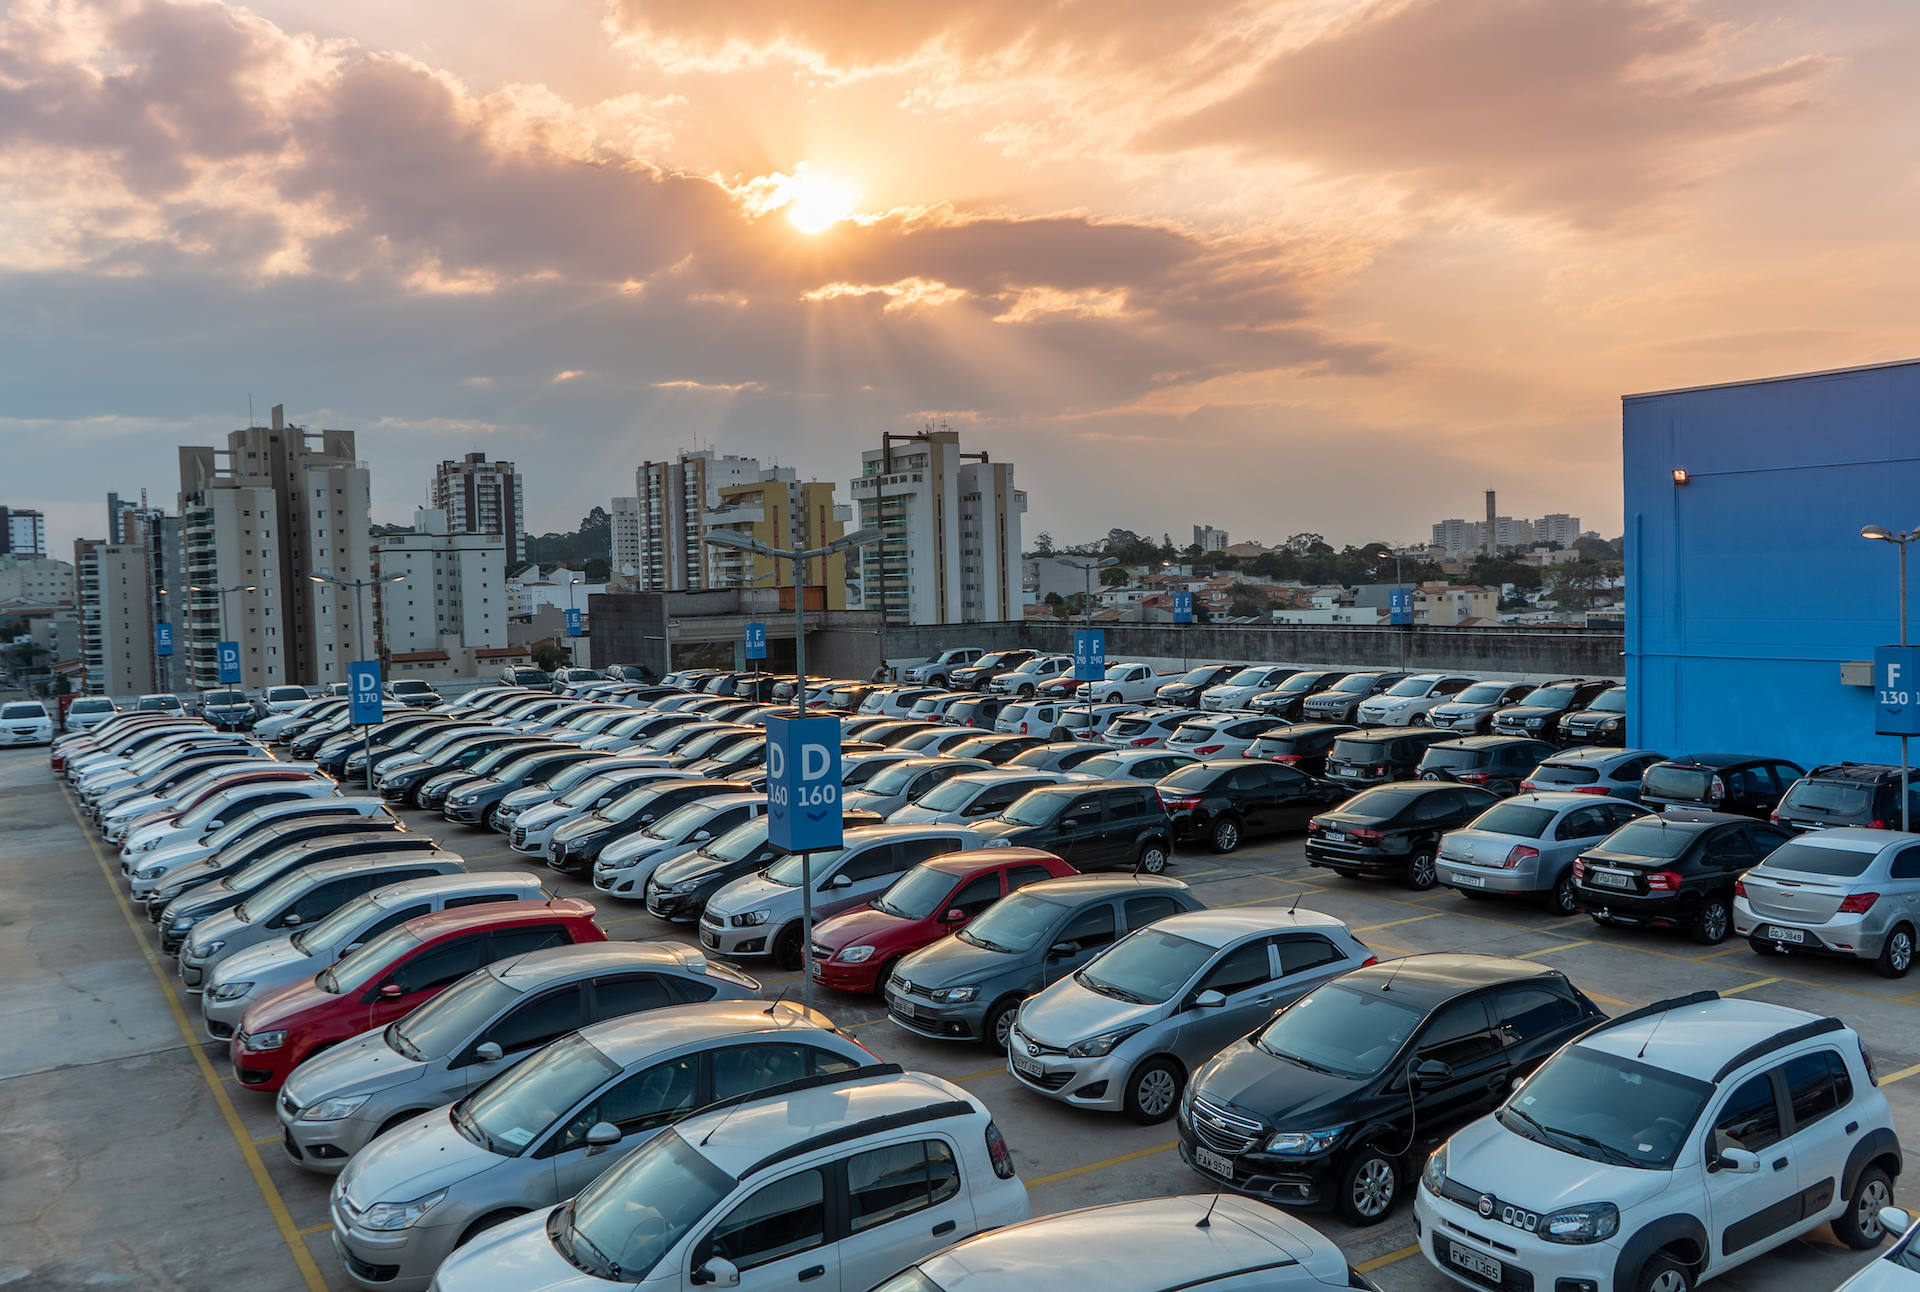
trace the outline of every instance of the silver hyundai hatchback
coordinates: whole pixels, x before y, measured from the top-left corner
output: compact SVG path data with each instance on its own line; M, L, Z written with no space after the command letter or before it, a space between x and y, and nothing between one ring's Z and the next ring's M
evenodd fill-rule
M1735 884L1733 926L1760 955L1808 953L1871 961L1882 977L1903 978L1912 966L1920 917L1920 834L1855 827L1839 827L1803 834L1777 847Z
M1572 863L1580 853L1630 820L1649 813L1637 803L1578 792L1545 792L1520 795L1498 802L1460 829L1441 836L1437 868L1439 882L1471 898L1491 893L1532 896L1543 900L1551 914L1564 917L1576 913Z

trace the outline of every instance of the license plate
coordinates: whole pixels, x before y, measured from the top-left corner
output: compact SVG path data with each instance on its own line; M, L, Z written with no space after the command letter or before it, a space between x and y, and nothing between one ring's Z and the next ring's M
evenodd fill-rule
M1486 883L1484 877L1458 873L1454 873L1451 877L1452 882L1467 887L1484 888Z
M1590 872L1589 878L1595 886L1619 889L1627 889L1632 887L1632 881L1631 876L1625 874L1601 871Z
M1496 1259L1466 1248L1455 1242L1449 1241L1449 1258L1452 1263L1496 1284L1502 1282L1502 1263Z
M713 948L717 948L719 941L718 934L703 930L700 935L700 940L703 946Z
M1045 1070L1041 1064L1025 1056L1010 1052L1010 1059L1013 1066L1018 1070L1036 1078L1044 1075Z
M894 1010L907 1017L916 1017L917 1012L914 1003L902 995L889 991L888 996L889 1004Z
M1327 831L1323 833L1322 837L1325 842L1344 842L1346 839L1344 832L1334 831Z
M1766 929L1764 935L1769 940L1799 944L1803 944L1806 939L1805 932L1801 930L1770 925Z
M1230 1159L1195 1145L1193 1152L1194 1160L1196 1165L1223 1178L1229 1179L1233 1177L1233 1163Z

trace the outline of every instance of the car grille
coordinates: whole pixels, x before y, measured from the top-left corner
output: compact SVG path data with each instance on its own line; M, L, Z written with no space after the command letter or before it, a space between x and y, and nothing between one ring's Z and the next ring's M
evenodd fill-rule
M831 959L833 953L831 949L816 942L811 945L812 959L823 962Z
M1038 1041L1023 1033L1016 1031L1010 1035L1009 1046L1018 1046L1030 1055L1036 1057L1046 1055L1065 1056L1066 1048L1051 1046Z
M301 1109L301 1105L290 1095L282 1093L279 1100L280 1106L287 1114L297 1116Z
M345 1263L354 1276L367 1282L374 1283L391 1281L398 1277L401 1267L397 1264L373 1264L362 1260L342 1245L339 1249Z
M523 827L515 827L511 836L511 840L512 846L519 848L525 845L527 837L527 830Z
M1231 1112L1197 1095L1192 1101L1188 1122L1195 1135L1209 1148L1228 1156L1239 1156L1254 1147L1265 1128L1257 1121Z
M231 1039L233 1035L233 1030L232 1026L223 1022L208 1020L207 1025L209 1033L216 1039Z
M917 996L931 1000L933 996L933 990L927 986L914 983L896 974L890 979L890 985L903 994Z
M723 916L710 912L705 912L702 917L702 924L708 927L718 929L725 927L725 920Z

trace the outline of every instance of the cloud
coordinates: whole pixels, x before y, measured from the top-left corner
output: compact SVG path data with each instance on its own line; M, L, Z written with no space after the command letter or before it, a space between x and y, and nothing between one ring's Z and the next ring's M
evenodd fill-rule
M555 374L550 380L555 383L567 382L586 375L585 370L565 370Z

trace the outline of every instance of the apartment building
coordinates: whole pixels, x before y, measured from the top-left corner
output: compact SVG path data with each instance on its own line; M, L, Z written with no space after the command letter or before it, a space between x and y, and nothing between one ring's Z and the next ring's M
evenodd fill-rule
M842 536L852 509L834 503L835 487L832 482L799 482L790 469L762 473L764 478L749 485L720 490L720 505L704 513L705 528L739 532L779 549L816 548ZM793 563L730 548L708 546L707 587L792 587ZM823 588L823 592L806 604L813 608L839 610L848 608L845 554L837 553L807 561L799 579L803 586Z
M1227 531L1209 526L1197 526L1193 527L1193 544L1206 552L1224 552L1229 544L1229 536Z
M217 682L215 642L232 639L240 644L244 688L290 682L313 686L346 679L346 663L370 655L373 645L371 595L312 578L316 576L351 582L373 578L368 530L369 472L356 458L353 431L309 430L285 422L282 406L274 406L270 425L230 432L227 447L181 446L180 504L187 590L185 634L176 623L176 651L185 650L189 683L199 689Z
M1417 621L1433 626L1456 626L1470 619L1496 620L1498 613L1498 594L1493 590L1477 586L1455 586L1440 584L1428 584L1416 589L1414 603Z
M610 521L610 563L614 575L626 580L638 579L641 559L640 543L641 517L639 499L635 497L616 497L611 500Z
M525 559L526 545L523 479L512 462L488 461L485 453L467 453L461 461L445 460L437 466L433 483L431 509L445 511L449 534L498 534L505 539L505 552L509 563Z
M0 555L12 555L23 559L48 556L45 519L44 514L36 510L0 506Z
M0 555L0 603L16 601L39 605L71 605L76 603L75 566L69 562L45 557L22 557Z
M507 645L507 622L514 609L509 603L506 575L506 534L454 532L445 509L417 509L412 533L379 535L372 540L377 589L375 605L377 649L382 657L446 648L442 636L450 636L466 648L499 648Z
M646 461L636 471L635 496L612 500L612 565L616 574L630 577L637 591L701 590L739 586L787 586L790 562L775 562L704 543L704 534L717 527L749 534L775 547L791 548L796 538L811 548L840 535L849 510L834 503L832 482L802 482L793 468L765 467L756 459L705 451L680 453L673 461ZM844 562L837 557L810 563L803 580L809 587L825 583L827 607L845 608Z
M992 463L986 453L962 453L959 433L943 427L912 435L885 435L882 448L862 453L862 476L851 481L852 497L860 509L860 527L881 529L886 538L861 550L862 607L882 610L890 623L916 624L1013 620L1022 617L1021 517L1026 510L1026 495L1015 488L1012 463Z
M80 657L86 693L122 696L145 694L154 690L153 637L148 580L148 553L143 545L82 539L74 542L75 593L80 619Z
M1565 549L1571 549L1574 543L1581 535L1580 518L1561 513L1544 516L1533 522L1533 542L1539 544L1554 543Z

